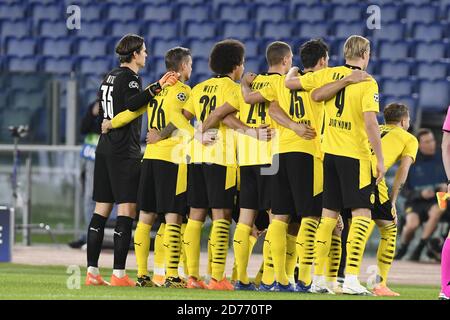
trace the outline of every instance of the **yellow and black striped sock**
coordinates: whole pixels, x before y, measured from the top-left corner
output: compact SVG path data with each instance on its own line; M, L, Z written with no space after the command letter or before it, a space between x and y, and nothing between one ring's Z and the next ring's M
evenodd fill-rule
M332 235L331 246L326 266L326 273L327 281L330 282L334 282L337 280L338 272L340 264L341 256L342 252L341 237L337 235Z
M248 284L249 282L247 271L247 269L249 258L249 247L250 243L249 239L252 228L250 226L240 223L238 223L235 230L233 241L233 247L234 251L235 261L237 272L237 279L243 283Z
M228 249L230 222L224 219L218 219L213 222L211 234L212 259L212 263L211 267L212 271L212 278L218 281L223 280L226 263L226 260Z
M183 244L184 242L187 263L188 275L199 279L199 271L200 249L200 245L201 231L203 222L195 220L188 219L188 221L184 235Z
M138 269L137 276L141 277L148 274L148 259L150 247L150 232L152 225L146 224L140 221L139 221L136 228L134 236L134 244L136 259Z
M314 252L315 252L314 271L314 275L319 276L324 276L325 266L327 260L331 245L332 234L335 227L337 223L337 219L333 218L326 217L322 217L319 224L316 232Z
M311 283L311 271L314 260L314 246L316 233L319 222L317 220L309 218L302 218L300 227L296 242L296 246L299 263L299 281L303 282L303 284L308 285Z
M386 287L387 283L387 279L391 266L394 257L396 244L397 231L397 227L395 223L391 223L383 227L379 228L381 239L378 247L377 256L379 275L379 279L376 280Z
M180 260L181 248L181 225L177 224L170 223L166 223L165 231L164 236L165 258L166 273L166 277L179 277L178 272L178 265Z
M154 248L154 274L156 275L165 276L165 267L164 262L165 260L164 239L165 223L161 223L159 228L155 237Z
M185 251L185 246L183 241L181 241L181 251L179 267L179 274L180 276L184 275L185 276L189 274L188 272L186 256ZM185 223L184 222L181 226L181 239L184 239L184 234L187 224Z
M272 239L276 239L276 241L270 241L270 249L272 256L275 275L277 282L283 285L289 285L289 280L286 274L286 260L287 230L288 224L279 220L274 219L270 224L268 229L270 230Z
M269 229L268 229L265 236L263 247L263 271L261 279L261 282L267 285L271 285L274 281L274 269L273 262L270 249L270 241L271 234Z
M369 227L371 222L371 219L367 217L358 216L352 218L352 220L348 235L348 238L346 246L347 253L346 266L346 274L359 276L360 271L360 267L362 260L368 236Z
M291 283L295 283L294 274L297 261L296 242L296 236L294 235L287 234L286 243L286 274L288 278Z

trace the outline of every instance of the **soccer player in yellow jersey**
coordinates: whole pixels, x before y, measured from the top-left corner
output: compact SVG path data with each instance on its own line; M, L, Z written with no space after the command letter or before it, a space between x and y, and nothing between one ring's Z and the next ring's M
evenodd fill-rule
M205 147L194 139L190 153L191 159L188 170L188 204L191 208L189 217L184 236L185 249L186 253L190 287L203 287L202 283L198 286L199 276L199 261L201 228L206 216L208 208L212 208L212 218L213 222L210 239L212 254L212 275L208 288L214 290L233 290L233 286L226 278L224 274L228 248L229 232L232 211L236 189L236 152L233 132L227 132L225 125L219 124L217 128L217 142L213 145ZM228 105L239 111L239 98L240 88L236 81L241 78L244 67L244 57L245 49L243 44L236 40L228 39L215 44L210 55L209 65L215 76L198 84L192 89L190 97L183 109L197 119L200 128L207 123L211 112L222 105Z
M360 270L360 266L368 236L368 230L371 220L371 210L375 202L374 185L372 181L371 154L371 146L375 154L377 185L385 175L384 159L382 151L379 128L376 115L379 111L378 85L374 79L346 86L338 91L336 95L325 99L325 113L324 134L322 144L322 149L325 154L324 159L323 212L316 235L315 246L316 251L315 270L312 291L333 293L325 284L325 279L323 275L324 265L329 252L333 229L336 225L339 212L344 209L352 209L352 223L348 234L347 249L346 274L342 291L347 294L370 295L369 291L359 283L358 277ZM310 91L350 75L354 69L366 69L370 58L370 41L363 37L354 35L348 38L344 45L344 56L347 63L343 66L328 68L301 76L298 75L298 69L294 68L288 73L285 83L289 89L301 89ZM312 98L316 99L313 91Z
M165 226L163 243L165 248L164 257L166 273L165 287L184 287L185 283L179 278L178 269L181 247L181 225L183 216L187 213L186 193L187 185L187 172L184 136L182 130L189 136L194 136L194 129L182 114L182 108L189 97L191 90L184 82L188 80L192 71L192 57L189 49L177 47L167 51L165 58L167 70L179 72L180 76L179 80L175 85L165 88L151 100L149 104L133 112L127 110L117 115L109 122L105 123L101 126L105 129L121 127L147 111L148 115L148 128L162 130L171 122L180 129L178 133L169 138L147 146L142 164L138 195L138 206L140 213L134 239L136 256L138 267L138 275L137 286L151 286L151 281L147 274L147 263L150 245L150 230L155 221L157 214L165 214Z

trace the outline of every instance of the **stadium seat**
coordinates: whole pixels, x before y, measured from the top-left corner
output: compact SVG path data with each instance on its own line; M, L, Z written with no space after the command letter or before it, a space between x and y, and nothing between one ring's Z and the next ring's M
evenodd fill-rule
M137 8L138 7L133 4L126 4L122 5L118 4L110 4L106 10L106 16L108 20L132 21L135 23L137 22Z
M417 68L416 75L418 78L430 80L444 79L448 76L450 71L449 70L450 66L448 63L442 62L421 62L417 64Z
M398 22L392 22L388 23L383 23L381 29L378 29L372 30L371 34L371 38L374 40L390 40L394 41L398 40L402 40L405 38L406 34L406 24Z
M67 36L68 32L67 26L65 20L54 21L46 20L41 20L39 24L39 35L43 36L56 38L57 37L63 37Z
M298 6L299 5L308 5L308 6L317 4L319 2L316 0L290 0L291 7L294 8Z
M332 29L335 33L335 36L339 38L347 38L351 35L355 35L355 34L359 35L364 36L365 29L367 28L366 24L367 23L358 21L359 22L339 22L335 23Z
M19 108L15 109L7 109L3 111L3 126L7 127L10 126L24 125L28 125L30 124L31 114L32 111L27 108Z
M387 61L379 60L376 64L378 65L379 65L379 70L378 74L384 77L388 77L394 79L402 78L406 78L410 76L411 74L411 65L409 62L403 61ZM375 64L375 63L371 62L372 65L376 65Z
M345 22L354 21L361 21L363 11L363 7L358 4L354 4L350 5L337 5L331 8L331 20L334 21L347 21ZM364 12L365 10L366 6L365 8L364 6Z
M204 5L191 5L185 4L187 5L178 6L177 11L178 20L182 23L187 21L189 20L202 21L206 21L210 20L211 16L210 13L212 12L212 8L210 6Z
M430 23L438 21L438 8L439 7L427 4L426 5L418 6L411 5L406 7L405 14L405 20L408 25L411 25L416 22Z
M308 6L301 4L295 6L293 16L295 20L303 22L322 22L326 21L327 15L328 9L329 11L329 6L323 5L314 5Z
M387 95L381 94L380 105L380 111L384 109L388 104L393 103L402 103L408 106L411 120L411 123L415 121L417 115L418 97L414 95L399 96L393 95Z
M36 4L32 6L31 10L31 14L33 21L38 22L38 21L43 19L52 20L58 20L66 18L66 15L65 8L58 4L51 4L47 5L43 4Z
M111 20L109 24L107 26L106 30L108 30L112 33L109 34L112 36L118 37L122 37L124 35L129 33L134 34L140 34L140 25L138 24L134 21L130 21L126 22L117 20Z
M166 72L165 59L163 58L155 58L154 60L153 58L150 64L150 68L152 69L153 73L156 77L160 77L162 75Z
M3 18L10 19L20 19L25 18L26 10L24 10L24 6L21 4L12 4L0 3L0 19L5 19Z
M152 57L164 57L167 51L168 50L174 47L179 46L183 46L183 43L178 38L166 39L159 38L155 38L152 42L152 45L150 49L153 53ZM198 54L193 52L192 54L194 55Z
M257 73L266 72L267 70L267 68L264 63L265 60L262 61L260 58L248 58L247 60L246 58L244 65L246 73L247 72L252 72Z
M81 28L79 29L74 29L73 32L74 35L77 36L90 38L104 36L105 34L105 23L101 21L85 21L87 22L82 22Z
M30 37L26 37L18 38L10 37L6 39L5 44L6 50L6 54L19 57L26 56L30 56L36 54L37 39Z
M66 58L44 58L43 63L43 71L53 73L69 73L73 71L74 71L74 63L73 59L69 57L64 57Z
M260 49L259 51L260 41L255 39L249 38L251 39L244 39L242 40L245 45L245 51L246 57L255 57L259 56ZM265 47L261 52L264 56L265 52Z
M290 37L292 33L293 25L291 22L271 22L267 21L262 24L260 31L260 35L263 37L270 37L274 38L285 37Z
M142 33L146 41L150 41L155 38L167 39L171 39L179 37L179 32L180 28L179 23L172 22L168 22L149 22L144 25Z
M3 37L13 36L18 37L30 36L31 34L31 28L30 21L25 19L15 20L8 20L4 19L6 20L1 21L0 26L1 27L0 36Z
M237 39L249 38L254 37L254 36L256 32L256 24L253 22L242 21L240 22L232 22L228 21L223 23L223 30L222 34L224 38L239 38Z
M173 17L174 13L174 8L173 6L169 4L159 5L150 4L146 4L141 8L142 14L141 19L145 21L161 21L159 22L171 21Z
M246 21L250 18L250 14L252 6L247 4L242 4L234 5L224 4L218 7L218 18L221 20L231 21L235 22L242 21Z
M40 60L39 58L35 56L19 57L12 56L7 58L7 61L5 65L5 69L8 71L15 72L34 72L38 71L39 64Z
M378 58L383 59L388 59L395 60L404 59L409 57L409 49L410 45L409 42L403 41L387 41L383 40L378 43Z
M101 21L104 16L104 14L106 10L106 5L98 2L92 3L92 1L89 1L89 3L84 4L80 7L82 14L82 21L81 28L83 28L86 22Z
M322 22L311 23L305 22L299 22L295 28L294 27L293 35L296 36L304 38L322 38L326 39L328 35L329 24Z
M217 41L215 40L203 40L194 38L189 40L189 46L188 46L191 50L194 57L208 58L211 51L214 45Z
M443 43L442 41L435 41L431 42L418 42L415 47L415 55L414 55L417 60L434 61L438 61L446 57L446 51L448 47L448 42Z
M212 73L212 72L209 68L209 60L206 58L199 58L194 56L193 69L193 71L194 69L196 74L208 74L208 77L210 77Z
M31 112L45 105L45 91L34 91L14 90L11 94L10 102L12 107L15 109L22 108L29 109Z
M51 38L42 38L41 43L42 49L41 47L41 52L43 56L59 57L64 56L70 56L72 53L72 39L64 37L65 38L59 38L55 39Z
M80 58L78 70L82 73L86 74L103 75L110 71L110 70L112 66L111 59L107 58Z
M410 78L398 79L391 79L389 78L382 81L382 90L379 91L383 93L383 94L394 95L407 95L411 94L415 92L415 84Z
M448 24L434 23L415 23L413 27L412 32L411 38L415 40L429 41L438 40L445 38L445 30L449 27Z
M268 5L262 4L264 5L258 5L255 10L255 19L258 25L262 25L261 24L266 21L279 22L285 22L289 17L289 9L288 5L282 4L278 4Z
M450 92L448 89L448 82L445 80L436 80L432 81L426 80L420 82L419 89L419 106L425 110L426 109L430 111L438 111L445 110L450 104Z
M211 77L212 74L210 70L208 73L193 73L188 83L191 87L193 87L199 83L206 80Z
M41 74L37 75L36 74L32 74L20 73L22 74L17 74L10 78L6 86L12 89L18 89L30 91L37 90L42 90L44 85L48 79L48 75Z
M217 25L216 23L211 21L205 22L188 21L185 25L184 32L185 30L185 36L188 37L195 37L201 39L215 38L217 34Z
M90 39L84 38L79 39L77 45L77 52L78 56L83 56L102 57L110 53L107 51L108 45L108 40L103 37L94 38Z

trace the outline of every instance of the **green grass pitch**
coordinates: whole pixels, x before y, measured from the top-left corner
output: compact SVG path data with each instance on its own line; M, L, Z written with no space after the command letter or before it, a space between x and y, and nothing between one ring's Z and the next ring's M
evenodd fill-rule
M343 295L336 296L313 294L262 292L251 292L245 291L231 292L179 289L153 288L84 287L85 268L80 268L80 289L69 289L67 283L76 285L78 277L73 277L75 273L67 273L67 268L62 266L35 266L4 263L0 265L0 301L5 299L12 300L37 300L41 299L50 300L92 300L96 299L101 300L139 300L143 299L162 300L206 300L210 299L217 300L333 300L381 300L389 298L379 297L362 297ZM401 285L391 285L392 289L400 293L400 297L390 298L396 300L436 300L439 293L439 286ZM106 280L111 273L111 269L101 269ZM135 277L135 271L130 271L129 275Z

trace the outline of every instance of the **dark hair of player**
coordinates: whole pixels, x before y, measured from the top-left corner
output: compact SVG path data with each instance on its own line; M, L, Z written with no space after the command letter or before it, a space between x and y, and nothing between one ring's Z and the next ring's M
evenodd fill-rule
M187 57L191 56L191 53L189 49L182 47L175 47L173 48L168 50L165 56L165 64L168 71L177 71L180 69L181 65Z
M408 117L409 111L408 107L404 104L400 103L390 103L385 107L383 112L384 114L384 118L386 123L396 123L400 122L404 118Z
M144 38L141 37L135 34L127 34L121 38L116 46L115 51L118 54L120 63L127 63L131 62L134 52L140 52L144 43Z
M426 128L422 128L418 130L417 134L417 138L420 144L420 141L421 137L428 134L432 134L432 131L430 129Z
M231 39L226 39L215 44L211 52L209 60L209 66L212 71L217 74L222 75L228 74L232 72L239 65L243 64L244 60L245 48L243 43L237 40Z
M272 66L280 64L286 56L288 56L291 51L291 47L287 43L280 41L276 41L269 44L266 50L266 59L269 66Z
M327 54L329 50L328 45L321 39L312 39L302 44L299 52L302 64L304 68L312 68L317 65L318 61L322 58L326 58Z

